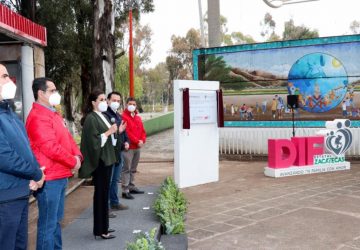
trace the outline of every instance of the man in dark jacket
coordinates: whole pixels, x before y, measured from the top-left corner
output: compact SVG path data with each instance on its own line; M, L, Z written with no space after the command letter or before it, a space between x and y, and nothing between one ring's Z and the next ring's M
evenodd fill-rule
M38 164L31 150L24 126L15 113L11 109L8 100L15 98L16 86L10 79L7 70L3 64L0 64L0 249L27 249L28 207L28 200L30 193L30 189L34 191L38 188L42 187L45 177Z
M117 135L121 138L117 138L121 144L117 149L119 157L119 163L114 165L112 169L112 174L109 193L110 207L113 210L123 210L128 209L128 206L121 204L119 200L118 193L118 182L119 182L123 165L123 160L121 154L122 151L129 149L129 141L125 130L121 133ZM115 91L112 92L107 95L108 108L104 115L108 118L111 123L116 123L118 127L126 128L126 124L122 122L122 118L118 112L120 106L121 100L121 94Z

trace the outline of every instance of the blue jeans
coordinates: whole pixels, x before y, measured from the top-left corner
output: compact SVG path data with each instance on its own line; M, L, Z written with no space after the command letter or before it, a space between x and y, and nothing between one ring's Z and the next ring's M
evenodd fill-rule
M3 203L0 203L0 249L27 249L28 223L28 197L20 199Z
M68 181L66 177L62 179L47 181L44 184L43 188L38 191L36 196L38 204L39 214L38 222L37 227L37 250L62 249L61 227L60 223L64 216L64 208L65 194Z
M118 182L120 179L123 166L123 160L121 156L121 151L119 154L120 156L119 164L114 164L114 166L112 168L112 172L110 184L109 196L110 206L119 205L120 203L118 196Z

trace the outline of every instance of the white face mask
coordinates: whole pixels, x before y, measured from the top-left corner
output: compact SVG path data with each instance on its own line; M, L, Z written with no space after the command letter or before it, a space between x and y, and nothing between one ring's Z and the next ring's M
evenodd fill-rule
M110 105L111 109L115 112L117 111L120 105L118 102L111 102Z
M50 105L54 106L59 105L61 101L61 97L59 93L56 92L56 93L51 94L49 98L49 101Z
M127 108L129 112L134 112L136 110L136 106L134 105L128 105Z
M98 108L100 112L104 112L107 111L108 106L106 102L107 101L103 101L98 104Z
M17 87L16 86L12 81L9 81L2 85L1 95L2 99L14 99L16 92Z

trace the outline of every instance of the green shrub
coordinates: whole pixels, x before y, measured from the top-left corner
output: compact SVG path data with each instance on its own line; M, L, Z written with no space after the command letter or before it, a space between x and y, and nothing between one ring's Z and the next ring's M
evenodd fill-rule
M155 200L154 207L155 212L159 218L162 225L165 230L165 234L180 234L185 232L185 216L187 208L187 202L185 197L183 193L179 189L171 177L167 177L161 186L159 192L157 199Z
M136 242L131 243L127 243L126 250L165 250L165 249L161 244L161 243L157 241L155 236L156 232L156 228L154 228L149 232L151 233L146 232L137 234L135 241Z

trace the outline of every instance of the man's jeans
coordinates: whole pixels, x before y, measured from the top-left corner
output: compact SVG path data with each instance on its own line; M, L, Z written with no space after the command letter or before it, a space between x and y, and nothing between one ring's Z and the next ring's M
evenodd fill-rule
M20 199L3 203L0 204L0 249L27 249L28 223L28 197Z
M114 164L112 168L112 173L110 185L109 196L110 206L115 206L120 204L120 202L118 196L118 183L121 177L121 174L123 166L123 160L121 156L121 151L120 153L119 164Z
M64 209L65 193L68 181L66 177L62 179L47 181L44 184L43 188L38 191L36 196L38 204L39 211L39 215L37 227L37 250L58 249L62 249L61 227L60 223L64 216Z

